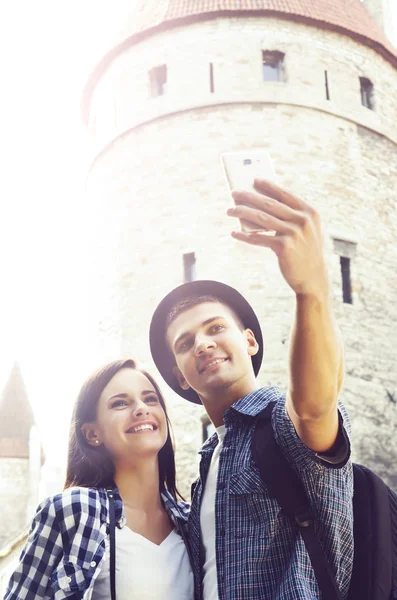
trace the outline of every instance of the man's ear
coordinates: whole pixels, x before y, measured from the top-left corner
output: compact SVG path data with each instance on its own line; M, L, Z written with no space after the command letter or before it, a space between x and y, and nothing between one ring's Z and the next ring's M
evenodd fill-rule
M257 354L259 350L259 345L252 330L248 329L245 329L244 332L245 336L246 336L248 353L251 357Z
M89 445L97 447L102 443L100 440L95 423L84 423L81 428L81 431L86 440Z
M180 387L184 390L188 390L190 387L188 383L186 381L180 370L177 366L173 366L173 372L177 380Z

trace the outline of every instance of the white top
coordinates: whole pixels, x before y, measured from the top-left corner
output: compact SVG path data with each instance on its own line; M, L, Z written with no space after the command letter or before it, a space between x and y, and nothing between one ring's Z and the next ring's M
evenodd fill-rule
M200 527L204 552L203 581L203 600L218 600L215 534L215 503L219 458L226 429L224 424L216 429L219 441L213 453L203 493L200 514Z
M125 526L121 529L116 528L116 594L117 600L186 600L192 600L194 593L193 577L187 552L183 539L174 529L161 544L157 545L141 535L132 531L129 527ZM110 600L110 580L109 557L106 556L104 565L95 581L91 600Z

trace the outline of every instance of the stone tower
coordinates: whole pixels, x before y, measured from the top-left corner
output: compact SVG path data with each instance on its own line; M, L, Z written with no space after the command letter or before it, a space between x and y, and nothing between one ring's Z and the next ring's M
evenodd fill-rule
M35 424L33 413L27 395L19 365L15 364L10 372L7 383L0 397L0 508L0 550L23 532L30 522L39 499L39 488L40 470L44 461L44 457Z
M286 387L287 345L294 300L278 270L274 256L237 243L230 237L231 221L224 215L230 201L218 159L223 151L263 147L271 152L280 184L301 195L320 210L327 233L327 246L337 316L344 335L347 372L342 397L349 409L354 428L354 458L372 467L397 488L397 380L396 371L397 307L396 303L397 225L396 201L397 179L397 52L361 0L277 0L203 1L155 0L142 2L117 42L102 59L87 82L83 102L83 117L93 144L93 159L88 178L90 217L92 320L101 359L132 353L149 366L148 325L154 308L165 293L188 278L217 279L235 286L252 302L263 324L265 351L260 381ZM197 470L194 454L202 439L202 409L180 400L166 389L178 450L177 458L184 491Z

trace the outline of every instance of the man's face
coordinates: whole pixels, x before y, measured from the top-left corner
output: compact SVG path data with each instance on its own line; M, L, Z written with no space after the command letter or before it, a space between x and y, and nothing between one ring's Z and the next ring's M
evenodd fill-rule
M175 320L169 325L166 336L168 344L175 357L176 364L175 372L182 389L192 388L203 398L209 397L214 392L226 389L234 384L254 377L251 357L257 353L258 345L252 331L248 329L243 330L237 322L232 310L224 304L217 302L204 302L186 310L177 316Z

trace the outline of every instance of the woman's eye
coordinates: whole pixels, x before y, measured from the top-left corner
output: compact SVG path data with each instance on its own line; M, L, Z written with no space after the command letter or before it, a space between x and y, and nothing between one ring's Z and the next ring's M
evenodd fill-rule
M118 407L127 405L127 402L124 400L120 400L122 399L114 401L111 405L111 408L116 408Z
M145 399L145 402L153 403L157 403L159 401L157 396L150 396Z

